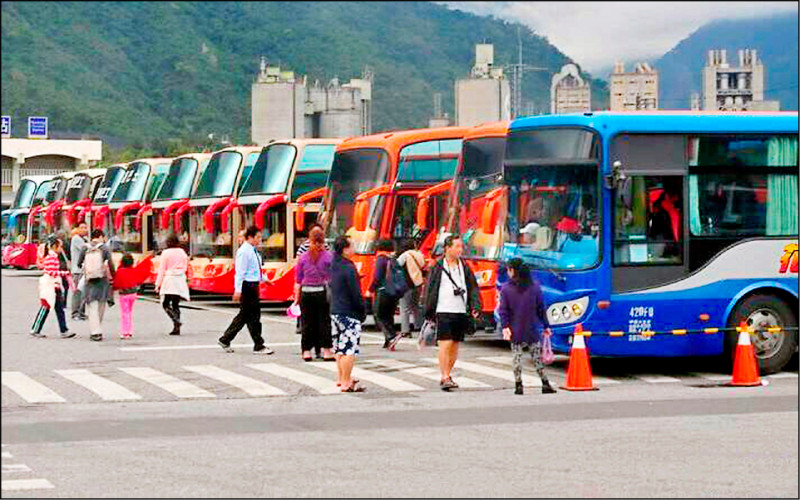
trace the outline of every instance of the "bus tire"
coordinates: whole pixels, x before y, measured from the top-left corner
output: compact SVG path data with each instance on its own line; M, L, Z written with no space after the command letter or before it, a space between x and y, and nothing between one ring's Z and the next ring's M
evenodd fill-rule
M756 332L751 334L751 339L759 366L759 372L765 375L780 371L790 360L796 351L798 344L797 317L788 304L780 298L773 295L755 294L747 297L737 304L728 321L728 328L734 328L744 321L751 327L756 328ZM738 340L738 333L734 330L726 333L725 346L725 358L729 363L728 368L732 367ZM771 334L762 330L767 326L780 326L789 330Z

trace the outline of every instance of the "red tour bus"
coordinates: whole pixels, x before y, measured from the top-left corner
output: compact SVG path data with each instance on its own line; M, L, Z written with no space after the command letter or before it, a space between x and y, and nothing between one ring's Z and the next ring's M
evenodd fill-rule
M80 209L90 206L93 198L100 186L106 173L106 168L94 168L76 171L74 175L67 185L63 204L54 218L55 218L57 228L61 230L69 240L71 231L78 223L77 214Z
M94 196L91 203L76 209L75 221L77 225L85 220L91 229L102 229L107 235L111 229L111 222L108 216L110 200L124 177L127 162L106 167L106 171Z
M187 252L189 251L189 239L188 235L189 221L189 214L184 211L179 218L175 218L175 212L183 206L187 205L194 192L200 178L211 158L213 153L190 153L176 157L170 165L165 179L152 201L139 210L150 212L149 224L143 224L141 217L137 219L142 233L142 238L146 237L153 242L153 248L161 249L165 248L167 236L172 233L177 234ZM151 275L147 282L154 283L157 273L159 257L155 255ZM182 228L186 228L186 232L182 232Z
M233 209L226 210L227 206L236 201L239 188L248 176L262 149L255 146L238 146L223 149L214 153L200 179L196 189L189 202L176 210L174 217L178 220L182 219L184 212L189 214L189 227L177 228L181 235L189 238L192 276L189 280L189 286L191 290L230 295L234 293L234 257L237 246L231 222Z
M454 178L444 182L420 194L417 212L418 224L424 224L430 196L448 192L448 215L437 235L437 247L433 254L439 255L444 237L450 234L461 234L465 244L465 256L479 284L485 323L493 324L493 312L497 303L496 284L500 251L502 246L501 231L488 232L484 229L482 217L486 203L496 210L501 210L505 205L502 197L504 192L500 187L505 145L509 121L486 123L473 127L464 137L462 150Z
M270 302L287 302L293 300L295 255L298 248L307 237L310 224L315 220L318 214L337 145L341 143L343 139L291 139L271 142L263 148L249 177L243 185L237 200L227 206L226 212L238 208L240 216L234 218L236 233L254 223L262 232L262 244L259 250L262 255L264 277L268 280L263 283L260 289L261 299ZM227 222L226 213L222 214L223 225ZM304 206L299 210L298 201ZM306 205L314 199L318 202Z
M361 277L362 290L368 298L376 254L376 244L379 239L391 239L398 242L404 239L413 238L423 253L429 256L435 243L435 233L428 228L438 227L445 212L444 199L428 210L425 228L417 225L416 208L419 193L453 176L461 149L462 138L469 129L465 127L446 127L395 132L348 139L342 142L337 149L328 184L324 211L320 217L330 240L344 233L349 235L355 249L354 261Z
M3 215L8 217L5 228L6 232L3 240L2 259L2 265L22 269L30 269L36 266L36 241L38 241L38 225L30 225L31 219L30 215L33 209L45 203L45 196L54 182L51 176L26 176L21 179L14 201L10 209Z
M127 166L124 177L111 198L109 205L109 214L111 230L107 236L115 265L125 252L131 253L137 264L149 249L147 240L142 238L139 230L140 220L144 213L139 211L157 191L164 179L171 162L171 158L148 158L131 161Z

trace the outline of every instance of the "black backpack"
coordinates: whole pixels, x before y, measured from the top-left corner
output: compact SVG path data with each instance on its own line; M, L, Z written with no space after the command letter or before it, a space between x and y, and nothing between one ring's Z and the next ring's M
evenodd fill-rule
M399 298L405 295L410 289L409 280L403 267L399 263L395 257L390 257L387 264L384 288L385 292L392 297Z

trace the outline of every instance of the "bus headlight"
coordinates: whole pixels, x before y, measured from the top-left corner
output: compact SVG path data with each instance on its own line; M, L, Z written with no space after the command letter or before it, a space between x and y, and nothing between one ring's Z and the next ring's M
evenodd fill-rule
M578 320L585 315L589 301L589 297L585 296L574 300L552 304L548 309L548 318L551 325L555 325L573 322Z

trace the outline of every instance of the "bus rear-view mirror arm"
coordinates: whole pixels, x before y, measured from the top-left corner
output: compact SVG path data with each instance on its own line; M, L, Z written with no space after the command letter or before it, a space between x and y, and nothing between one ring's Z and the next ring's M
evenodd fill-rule
M429 201L431 197L448 191L452 188L453 180L447 180L422 191L418 195L418 203L416 213L417 225L420 230L428 230L427 223L429 205Z

